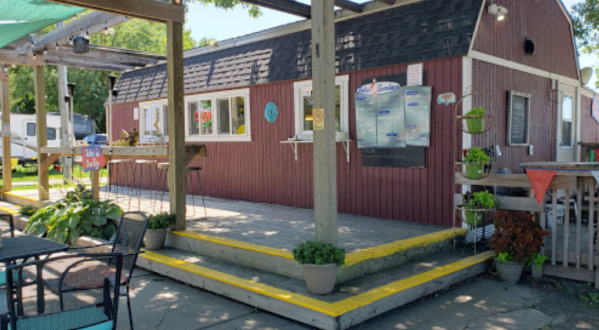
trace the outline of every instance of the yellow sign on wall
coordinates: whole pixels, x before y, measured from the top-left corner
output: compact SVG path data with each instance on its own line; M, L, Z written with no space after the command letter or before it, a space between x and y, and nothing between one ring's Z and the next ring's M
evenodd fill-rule
M324 117L324 109L322 108L315 108L317 109L313 109L313 129L316 130L324 130L325 126Z

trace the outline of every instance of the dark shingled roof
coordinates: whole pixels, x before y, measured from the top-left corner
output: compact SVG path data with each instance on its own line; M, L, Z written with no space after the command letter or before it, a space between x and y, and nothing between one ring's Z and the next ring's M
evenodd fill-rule
M403 63L466 55L469 48L483 0L426 0L341 21L336 24L336 56L337 72L342 73ZM245 87L250 85L311 78L311 30L304 30L299 32L186 58L184 62L185 94L192 94L210 91ZM124 73L117 84L119 94L114 103L123 103L167 97L166 64L152 67Z

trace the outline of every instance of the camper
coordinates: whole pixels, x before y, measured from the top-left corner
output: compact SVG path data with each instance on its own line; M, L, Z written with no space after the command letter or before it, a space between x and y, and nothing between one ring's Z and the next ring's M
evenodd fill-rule
M37 157L37 125L35 115L27 114L11 114L10 118L11 122L10 126L11 146L11 158L19 159L19 163L25 163L34 162ZM61 146L61 118L59 113L49 113L47 116L47 146L53 147L57 147ZM86 116L75 114L74 118L75 124L75 139L81 139L87 135L95 133L95 122ZM0 138L0 146L2 142Z

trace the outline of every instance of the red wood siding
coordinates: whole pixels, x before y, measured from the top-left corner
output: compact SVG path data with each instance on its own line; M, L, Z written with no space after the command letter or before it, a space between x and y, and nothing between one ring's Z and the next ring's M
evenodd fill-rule
M299 159L295 161L290 146L278 143L295 134L294 122L293 81L252 86L250 96L252 132L252 142L207 142L208 158L193 160L192 165L202 167L201 179L203 195L217 197L306 208L313 208L313 161L311 144L301 144L298 151ZM462 58L458 57L425 62L426 80L433 88L432 125L431 147L426 150L427 165L425 169L379 168L362 166L361 152L357 148L355 141L351 145L351 163L346 163L346 155L341 144L337 144L338 212L448 226L452 223L453 168L451 155L453 148L452 134L454 125L452 108L436 105L436 94L461 91ZM353 94L364 78L397 74L406 72L405 64L350 73L350 136L355 137L356 127ZM130 103L115 106L114 125L115 132L139 123L132 119L133 108L138 104ZM279 106L279 119L274 123L268 123L263 116L265 105L271 101ZM199 187L194 178L188 178L188 192L199 193Z
M474 98L473 106L482 106L495 116L495 127L483 135L474 135L472 146L487 148L494 145L493 139L497 135L497 142L503 155L497 159L497 169L508 168L515 173L522 173L519 163L538 161L555 161L556 143L556 114L557 110L556 93L550 91L552 80L480 61L473 60L473 85L482 91L491 92L493 97L493 102L482 97ZM530 94L530 142L534 147L534 152L532 156L528 155L528 147L506 145L508 94L509 90Z
M581 141L586 142L599 142L599 123L593 118L591 114L592 98L587 97L583 95L581 98Z
M483 10L473 48L474 50L515 62L572 78L577 79L577 66L569 22L556 0L495 0L496 4L505 6L509 11L504 21L498 21L488 13L487 5ZM527 37L535 42L535 53L531 56L525 56L524 42Z

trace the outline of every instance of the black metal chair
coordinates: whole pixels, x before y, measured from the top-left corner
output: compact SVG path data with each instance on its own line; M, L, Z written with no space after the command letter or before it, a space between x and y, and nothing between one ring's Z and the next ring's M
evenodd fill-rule
M0 211L0 221L4 221L8 222L9 226L10 237L15 237L14 217L13 214L7 213Z
M120 287L112 285L114 281L122 276L124 258L136 257L133 255L125 255L121 253L112 253L108 254L84 254L66 255L9 266L7 270L7 282L6 299L10 330L40 329L47 330L69 330L73 329L116 330ZM60 290L55 292L45 290L44 282L50 281L56 282ZM61 290L66 287L73 288L69 291ZM2 328L6 330L6 323L2 323Z
M123 276L120 281L119 290L119 296L127 297L127 304L131 330L134 329L130 300L129 291L131 287L131 279L135 266L138 253L139 254L148 223L149 219L146 215L140 212L125 212L122 216L117 230L114 242L110 242L91 246L71 247L68 251L75 251L85 249L90 249L108 245L112 245L111 253L122 253L127 254L123 259ZM61 291L68 292L75 289L67 287L59 288L57 282L52 280L46 280L47 287L50 291L57 292Z

